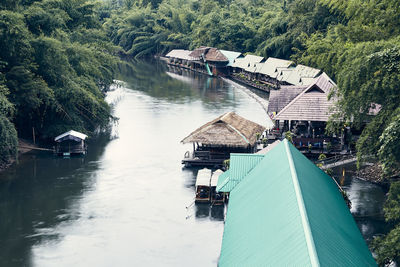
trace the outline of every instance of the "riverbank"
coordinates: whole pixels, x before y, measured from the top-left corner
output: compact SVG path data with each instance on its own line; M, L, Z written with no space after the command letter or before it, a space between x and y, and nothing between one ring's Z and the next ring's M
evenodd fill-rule
M383 179L383 171L381 165L377 163L373 163L369 164L357 171L356 172L357 177L360 179L376 184L385 188L388 190L390 186L390 180L394 180L399 179L399 174L395 175L388 179Z
M18 154L17 158L21 155L29 152L33 150L34 148L38 148L38 146L27 140L23 139L19 139L18 142ZM7 169L14 163L18 160L14 158L12 159L11 159L7 162L0 162L0 172L1 172Z

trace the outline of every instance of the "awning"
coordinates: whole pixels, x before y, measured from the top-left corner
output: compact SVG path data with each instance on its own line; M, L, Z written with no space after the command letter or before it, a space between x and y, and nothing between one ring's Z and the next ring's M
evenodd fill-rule
M211 174L211 170L206 168L199 170L197 175L196 182L196 187L199 186L208 186L209 188L210 184Z

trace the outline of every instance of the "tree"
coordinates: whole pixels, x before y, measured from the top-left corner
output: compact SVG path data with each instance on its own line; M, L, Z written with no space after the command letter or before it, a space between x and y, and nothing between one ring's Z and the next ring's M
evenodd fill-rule
M373 243L373 247L377 255L377 262L381 265L388 264L393 261L400 262L400 182L396 182L391 185L389 192L389 196L385 204L384 208L386 221L395 227L386 235L382 237L378 237L374 239Z

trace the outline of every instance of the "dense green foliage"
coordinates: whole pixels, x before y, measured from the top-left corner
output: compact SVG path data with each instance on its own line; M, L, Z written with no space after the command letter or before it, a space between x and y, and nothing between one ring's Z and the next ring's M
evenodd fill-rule
M321 0L321 3L326 4L332 12L343 18L343 22L329 27L327 32L317 32L308 37L305 41L305 49L297 55L303 63L319 67L327 72L337 80L338 87L333 94L338 100L338 111L334 118L343 121L351 122L356 126L360 126L368 122L357 144L357 148L359 159L367 155L371 155L378 159L383 168L384 178L389 178L400 173L400 47L400 8L397 1L383 0L361 1L357 0L345 1ZM374 245L379 265L387 264L393 260L400 262L400 224L399 215L400 182L392 183L385 209L386 220L392 225L392 230L386 235L375 240ZM338 120L331 120L330 124L331 130L340 130L341 126ZM369 112L377 106L382 108L376 116L371 116Z
M8 159L16 154L17 138L17 134L14 125L10 122L8 118L12 117L14 110L14 106L7 100L8 91L4 85L0 85L0 164L3 162L7 162Z
M378 261L381 265L388 264L395 259L396 263L400 262L400 182L396 182L391 185L391 188L389 192L389 196L387 200L384 208L385 212L385 218L388 222L394 226L394 229L389 232L386 236L376 238L373 243L373 246L378 256Z
M201 45L288 59L321 69L338 82L338 86L332 93L333 99L337 100L338 111L328 125L331 131L340 131L345 123L364 128L357 144L359 159L366 155L373 156L383 165L385 179L400 173L400 8L397 0L203 0L103 0L100 4L89 0L2 0L0 7L0 162L16 154L17 132L21 136L30 134L33 126L41 138L49 138L71 128L87 132L107 123L111 117L108 105L104 102L102 92L112 81L115 61L112 55L114 48L109 44L109 40L120 47L120 55L132 57L142 57L165 53L174 48L192 49ZM380 264L399 259L400 220L392 215L398 213L400 192L398 183L393 183L385 209L386 217L393 226L393 230L376 241L374 245ZM381 110L374 116L370 115L378 106Z
M400 172L400 19L400 7L397 0L245 0L238 1L220 0L190 1L176 0L158 0L154 1L134 0L117 1L110 0L104 9L107 30L113 42L122 47L124 54L135 57L162 54L174 48L183 48L190 49L203 45L261 55L292 59L299 63L322 69L337 82L338 86L332 93L332 98L337 101L337 112L328 125L329 131L341 131L343 123L363 128L362 134L357 143L359 159L366 155L375 157L382 165L386 179ZM400 239L400 225L398 220L390 220L395 225L394 230L380 240L383 247L376 246L379 263L382 264L394 258L398 259L400 248L392 245ZM399 190L391 189L389 200L398 197ZM392 205L387 205L386 214L391 213Z
M114 49L102 28L98 14L98 3L85 0L68 0L16 1L0 2L0 141L1 145L0 150L1 160L5 160L11 155L15 155L17 135L31 137L33 126L39 138L45 139L54 137L66 130L73 129L80 131L87 132L94 130L98 126L107 124L111 117L109 106L104 102L102 90L106 89L112 82L116 61L113 55Z
M230 50L257 53L264 56L290 57L295 49L299 50L303 48L303 39L310 34L320 30L325 30L329 24L338 20L337 16L330 12L328 8L320 4L315 0L291 1L267 0L219 1L208 0L204 1L188 0L166 0L150 4L139 1L125 1L119 5L117 1L109 0L108 4L109 10L116 9L111 16L111 11L103 17L112 17L105 24L114 43L120 45L128 55L139 57L163 53L174 48L192 48L204 45Z

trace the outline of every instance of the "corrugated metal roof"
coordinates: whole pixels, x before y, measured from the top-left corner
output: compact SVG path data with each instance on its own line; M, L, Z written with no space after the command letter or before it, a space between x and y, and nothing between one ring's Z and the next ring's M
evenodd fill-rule
M255 69L256 64L261 62L265 59L263 57L252 55L247 55L243 58L237 58L232 65L234 67L240 68L245 70L249 70L249 71L253 70L254 67Z
M229 169L223 173L219 176L217 185L216 190L218 193L219 189L222 189L225 185L225 184L229 182L230 171Z
M72 130L69 131L64 133L54 138L55 141L60 141L61 139L65 139L65 137L70 136L74 137L78 139L85 140L88 136L85 134Z
M251 154L231 153L230 158L230 164L229 175L228 179L225 179L219 183L216 189L219 192L230 192L236 185L240 183L250 170L259 163L264 156L263 154Z
M293 85L307 85L311 84L314 80L314 79L321 71L318 69L313 68L306 66L300 64L295 67L283 68L277 68L277 73L279 74L275 77L279 81L283 81Z
M180 49L173 49L175 50L171 50L166 56L167 57L180 59L187 60L194 60L194 58L188 55L192 53L192 51Z
M196 187L200 185L203 186L210 186L211 172L211 170L206 168L204 168L198 171L195 185Z
M277 58L269 57L257 71L257 72L261 74L268 75L269 77L276 78L278 75L277 68L287 68L293 64L293 61L279 59Z
M221 252L218 265L222 267L227 266L377 266L355 222L334 181L305 157L285 139L267 154L230 193L229 205L224 230Z
M317 75L321 73L321 70L314 68L299 64L295 67L296 72L298 73L300 77L314 78L318 76Z
M276 78L277 80L281 82L283 81L293 85L298 85L301 83L301 79L299 75L295 70L295 68L277 68L278 75Z
M315 78L310 78L302 77L301 80L301 84L304 85L308 85L312 84L315 80Z
M264 155L274 148L277 145L282 141L279 140L274 141L273 143L269 144L264 148L256 153L256 154L260 154Z
M227 66L232 66L233 62L234 64L235 59L243 57L242 53L241 52L237 52L224 50L220 50L225 57L229 60L229 64L228 62Z

